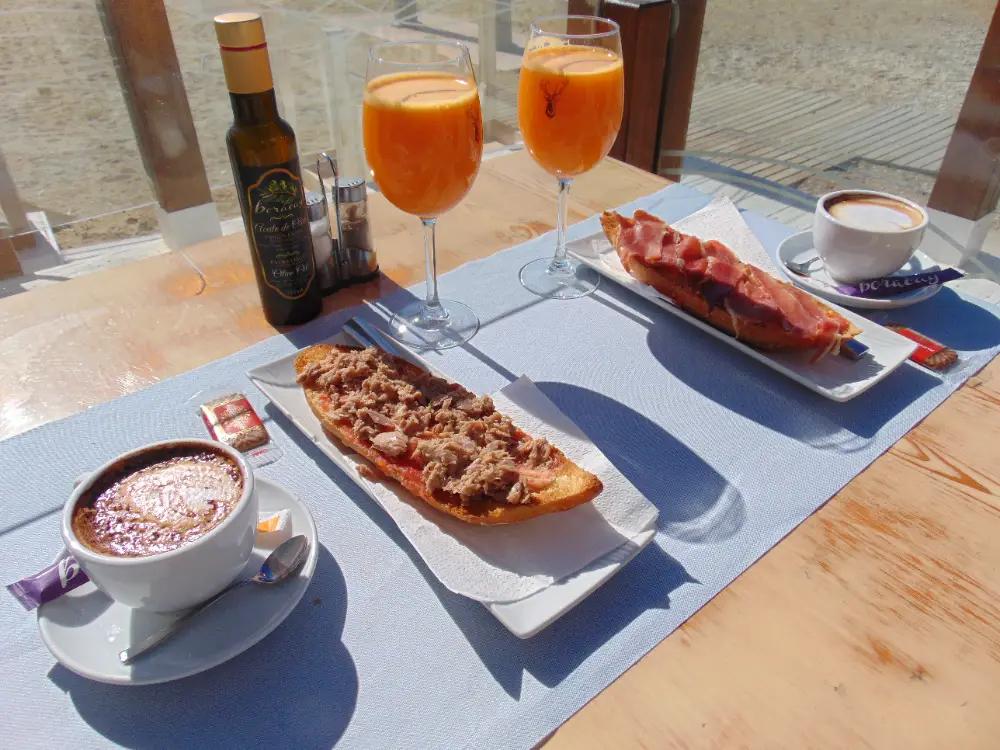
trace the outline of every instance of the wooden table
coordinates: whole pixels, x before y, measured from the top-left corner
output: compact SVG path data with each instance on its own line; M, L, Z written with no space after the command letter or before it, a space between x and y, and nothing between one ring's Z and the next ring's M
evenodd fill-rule
M998 747L1000 734L1000 361L993 362L794 532L555 733L547 744L552 748L611 747ZM198 245L186 253L162 256L0 300L0 437L7 437L221 357L275 333L262 317L242 234ZM486 161L469 198L439 222L441 270L490 253L552 228L555 184L522 153ZM389 278L333 297L326 306L346 306L420 279L422 260L416 223L375 196L370 205L382 269ZM573 185L571 221L661 188L664 180L609 160Z

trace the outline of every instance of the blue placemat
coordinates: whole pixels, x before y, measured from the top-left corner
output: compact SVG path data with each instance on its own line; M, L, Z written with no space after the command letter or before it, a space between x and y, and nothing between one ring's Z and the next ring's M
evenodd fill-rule
M165 437L204 434L194 409L206 394L242 389L270 419L268 428L286 452L282 460L260 471L305 498L315 515L323 548L312 587L285 624L258 646L211 672L170 684L134 689L91 683L58 666L39 640L34 619L5 595L0 606L4 678L0 691L4 743L10 746L267 747L531 747L691 615L921 419L1000 350L1000 324L996 309L949 291L894 317L961 350L962 367L941 378L908 364L879 386L846 405L826 401L607 281L591 298L567 302L541 301L519 287L516 272L525 261L551 253L549 235L446 274L441 292L475 307L485 326L466 349L433 356L441 368L477 391L492 391L522 373L529 375L661 510L657 539L615 578L557 623L528 642L514 638L481 606L437 585L379 508L262 400L244 374L248 369L333 333L350 313L336 314L130 396L0 443L0 565L9 580L45 565L59 548L58 513L73 477L128 447ZM708 197L678 185L633 203L673 221L706 204ZM769 249L792 231L779 224L748 214L750 225ZM594 232L594 218L572 228L572 237Z

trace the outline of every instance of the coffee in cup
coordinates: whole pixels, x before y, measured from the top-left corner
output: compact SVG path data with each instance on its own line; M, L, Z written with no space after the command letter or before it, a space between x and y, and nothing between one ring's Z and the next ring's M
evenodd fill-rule
M882 232L894 232L903 231L918 226L924 219L922 212L917 208L889 196L847 192L839 194L825 203L826 210L836 219L848 226L858 229Z
M814 244L830 276L838 282L854 282L887 276L902 268L920 245L928 220L927 212L914 202L891 194L861 190L843 190L826 194L817 201L813 231Z
M217 594L243 571L253 552L258 506L253 474L242 455L227 445L202 439L180 439L145 445L111 460L80 481L64 508L61 531L66 548L93 583L113 600L132 608L163 612L187 609Z
M94 552L120 557L140 557L169 551L198 538L217 526L233 510L243 491L243 480L239 467L222 451L197 445L177 443L132 455L104 474L78 499L71 525L77 538Z

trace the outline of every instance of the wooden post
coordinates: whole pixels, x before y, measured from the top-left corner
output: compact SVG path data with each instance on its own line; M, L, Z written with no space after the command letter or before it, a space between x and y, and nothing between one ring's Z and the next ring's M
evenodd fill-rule
M622 127L611 154L646 171L656 172L659 159L658 139L663 109L672 6L669 0L607 0L603 5L603 15L619 22L621 29L626 81L626 104Z
M9 236L0 236L0 278L20 275L22 271L19 260L15 251L13 236L31 229L24 207L8 169L3 153L0 151L0 206L9 229L6 233Z
M568 0L567 6L569 15L601 15L601 0Z
M493 3L496 22L496 46L497 50L514 54L521 54L522 50L513 42L511 8L510 0L499 0Z
M163 0L98 0L98 6L140 152L160 209L157 213L164 239L169 247L180 247L221 235L217 211L213 203L193 121L170 30Z
M484 142L490 142L494 137L494 121L496 116L497 78L496 62L498 26L494 0L484 0L480 4L480 12L478 18L478 80L480 85L483 110Z
M17 233L32 229L28 218L26 212L8 168L4 155L0 151L0 208L3 212L6 221L12 233Z
M996 209L1000 190L1000 3L998 3L991 22L961 110L928 202L929 207L975 222Z
M668 153L662 156L654 171L664 174L679 174L683 159L680 154L685 149L696 76L706 4L706 0L676 0L673 7L674 16L671 20L673 28L667 59L665 89L659 138L659 149Z
M659 141L665 96L672 4L671 0L605 0L599 3L588 0L568 0L569 14L597 14L619 23L625 74L625 105L622 124L610 155L647 171L656 172L659 160Z

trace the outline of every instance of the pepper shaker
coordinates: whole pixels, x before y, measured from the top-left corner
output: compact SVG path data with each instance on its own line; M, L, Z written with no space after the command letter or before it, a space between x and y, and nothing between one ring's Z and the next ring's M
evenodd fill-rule
M341 257L345 267L344 278L347 283L357 283L367 281L378 275L379 269L368 220L367 189L364 179L352 178L338 182L337 191L337 203L342 239Z
M379 268L368 221L367 198L367 189L364 179L351 178L341 182L336 160L324 151L321 156L329 165L333 179L334 225L332 259L338 271L337 277L342 286L371 280L379 274ZM317 167L321 188L325 192L318 159Z

